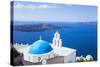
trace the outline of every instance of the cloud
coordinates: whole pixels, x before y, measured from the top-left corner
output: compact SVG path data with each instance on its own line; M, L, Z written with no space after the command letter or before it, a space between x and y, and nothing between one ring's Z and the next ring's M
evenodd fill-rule
M39 5L38 8L51 8L47 5L45 4L43 5Z
M39 5L38 8L58 8L56 6L52 5L42 4L44 5Z
M45 4L37 5L27 5L21 4L18 4L14 5L14 8L27 8L36 9L40 9L53 8L58 8L54 5L49 5Z

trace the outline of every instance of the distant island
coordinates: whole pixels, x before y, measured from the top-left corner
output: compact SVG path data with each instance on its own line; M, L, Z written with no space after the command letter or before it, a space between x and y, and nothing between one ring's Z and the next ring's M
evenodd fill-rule
M13 28L14 31L24 31L31 32L44 31L48 30L59 29L63 28L63 26L59 26L51 24L45 23L42 23L38 24L31 24L19 25L14 25Z
M55 30L61 29L66 27L69 28L73 27L73 24L90 24L88 25L93 24L93 25L97 22L95 21L96 22L90 21L92 22L61 22L63 23L60 22L56 23L58 22L50 23L44 23L46 22L43 23L39 22L35 23L31 22L22 24L19 24L20 22L17 23L17 21L15 25L15 22L13 25L13 21L11 25L14 31L20 31L33 32L37 32L49 30L53 30L57 29Z

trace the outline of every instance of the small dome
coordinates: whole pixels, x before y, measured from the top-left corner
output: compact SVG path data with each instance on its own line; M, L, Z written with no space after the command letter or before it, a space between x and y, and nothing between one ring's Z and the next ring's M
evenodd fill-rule
M52 49L52 48L50 44L46 41L42 40L39 40L37 41L31 45L31 47L29 49L29 53L32 54L42 54L47 53L53 50Z
M80 59L80 57L76 57L76 61L79 61Z
M93 60L93 57L91 55L87 55L86 58L88 60Z

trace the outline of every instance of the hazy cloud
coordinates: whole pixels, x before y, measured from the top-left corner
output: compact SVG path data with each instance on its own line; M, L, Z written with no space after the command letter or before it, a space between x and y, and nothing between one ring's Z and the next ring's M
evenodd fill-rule
M21 4L18 4L14 5L14 8L27 8L36 9L40 9L53 8L58 8L54 5L49 5L45 4L39 5L27 5Z

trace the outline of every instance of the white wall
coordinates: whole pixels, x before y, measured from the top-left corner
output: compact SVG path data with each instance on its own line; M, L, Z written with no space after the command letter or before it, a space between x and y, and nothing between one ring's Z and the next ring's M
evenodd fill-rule
M71 62L72 63L76 61L76 52L71 53L70 55L66 56L64 56L64 63L70 63Z

